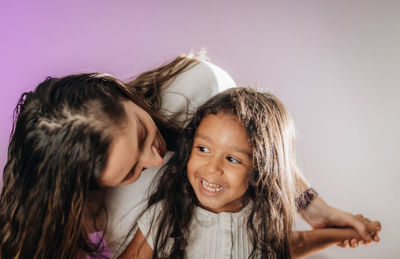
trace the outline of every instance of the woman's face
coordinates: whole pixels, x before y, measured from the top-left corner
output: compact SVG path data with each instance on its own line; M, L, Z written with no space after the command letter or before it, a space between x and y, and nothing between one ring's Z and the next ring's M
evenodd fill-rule
M100 180L100 184L104 186L113 186L130 184L138 179L144 169L156 166L161 166L163 162L163 157L166 152L166 144L151 116L145 111L131 101L124 101L123 103L127 116L127 120L126 125L116 138L110 147L108 161L104 172Z
M197 198L201 206L208 210L216 213L223 212L232 212L239 211L243 206L243 198L248 186L248 181L252 165L252 150L246 130L234 115L227 113L220 112L214 115L210 114L205 116L196 130L192 150L187 167L187 172L189 181L193 188Z

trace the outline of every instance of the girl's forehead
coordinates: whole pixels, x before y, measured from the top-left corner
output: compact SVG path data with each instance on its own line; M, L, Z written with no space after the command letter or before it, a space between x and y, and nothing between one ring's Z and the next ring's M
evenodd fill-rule
M245 149L247 153L251 153L252 150L246 128L242 124L236 116L230 113L218 113L216 114L209 114L203 117L196 131L195 137L203 139L220 146L229 147L233 146L238 147L242 150Z
M207 127L218 127L222 130L231 130L240 131L244 132L247 136L248 138L247 130L244 126L242 122L237 115L231 112L227 111L219 111L216 113L209 113L203 116L198 127L199 129L201 125L203 128L205 123L206 125L207 123Z
M220 126L218 127L224 126L224 128L233 128L229 126L233 126L232 125L242 126L243 129L245 129L242 125L238 117L232 113L231 113L224 111L220 111L214 114L211 113L207 114L201 119L199 128L201 124L205 124L205 123L209 124L208 127L215 126ZM223 122L225 123L220 123Z

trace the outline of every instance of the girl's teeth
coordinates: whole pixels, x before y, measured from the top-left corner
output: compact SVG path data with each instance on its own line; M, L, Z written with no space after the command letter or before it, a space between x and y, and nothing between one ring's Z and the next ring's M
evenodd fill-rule
M204 180L201 181L201 182L204 188L209 191L213 192L217 192L222 190L223 188L223 187L217 184L213 184L209 183Z

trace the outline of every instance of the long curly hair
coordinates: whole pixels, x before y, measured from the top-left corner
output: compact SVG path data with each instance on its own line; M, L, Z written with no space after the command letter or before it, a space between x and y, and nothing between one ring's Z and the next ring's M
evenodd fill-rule
M181 56L166 64L143 74L128 83L124 83L107 74L92 73L67 76L62 78L48 78L32 91L22 94L14 113L14 124L9 145L7 162L3 174L3 188L0 199L0 258L75 258L83 251L90 254L100 254L102 250L101 241L93 243L88 236L93 230L91 226L95 226L95 231L102 231L106 229L107 222L96 222L96 217L100 212L88 209L90 193L101 191L98 183L107 163L110 147L119 132L124 129L127 118L122 102L131 100L150 114L167 143L167 148L174 148L180 127L159 112L160 102L160 89L166 86L180 73L197 64L198 60Z
M194 209L198 202L193 189L189 182L187 175L187 163L189 159L196 129L205 115L223 112L234 114L246 128L253 150L253 169L249 180L249 186L246 194L253 204L251 211L247 219L247 230L253 249L249 258L290 258L289 241L291 237L294 218L296 212L295 199L301 192L300 188L296 187L295 182L296 175L300 173L296 165L294 146L295 131L291 117L281 102L273 94L260 92L249 88L233 88L216 95L200 107L181 135L179 144L174 154L166 166L164 174L160 177L158 185L151 197L148 204L148 209L158 202L163 201L163 210L155 218L153 228L157 230L154 240L154 250L153 259L165 255L170 258L184 258L188 238L190 233L189 226L192 219ZM173 237L172 245L167 245Z

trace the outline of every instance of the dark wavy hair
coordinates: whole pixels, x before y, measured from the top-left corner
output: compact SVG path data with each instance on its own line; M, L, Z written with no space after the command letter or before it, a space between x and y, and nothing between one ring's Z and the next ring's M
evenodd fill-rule
M181 56L166 64L139 76L126 84L107 74L92 73L67 76L62 78L48 78L32 91L22 94L14 113L14 124L9 145L7 162L3 174L3 188L0 199L0 258L76 258L81 251L98 255L102 252L101 242L94 244L87 235L94 230L88 226L95 226L97 232L106 230L107 219L100 223L95 220L100 211L90 209L89 193L101 191L97 181L104 171L108 158L110 146L118 133L124 128L127 117L122 102L131 100L149 113L165 138L169 149L174 148L179 129L176 123L162 115L159 110L161 104L160 89L166 86L179 74L197 63L197 60Z
M205 115L224 112L236 115L247 130L253 149L253 163L254 167L249 178L249 187L246 194L253 203L251 211L247 219L248 234L253 248L249 258L291 258L289 247L294 217L296 212L295 199L301 191L295 186L296 176L299 172L296 165L294 149L294 127L291 117L281 102L272 94L259 92L249 88L235 88L224 91L212 98L200 107L181 135L180 142L174 154L166 166L164 174L160 177L158 186L149 201L147 210L158 202L163 202L163 210L154 218L152 227L156 230L153 258L161 257L165 255L169 258L184 258L189 234L189 227L195 207L198 203L193 189L189 182L187 175L187 163L189 159L196 129ZM173 237L172 247L167 244Z

